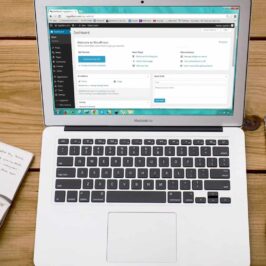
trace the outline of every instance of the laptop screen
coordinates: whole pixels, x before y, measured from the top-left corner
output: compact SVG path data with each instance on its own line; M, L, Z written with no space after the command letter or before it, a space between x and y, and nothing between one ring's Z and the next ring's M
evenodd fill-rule
M47 11L47 17L50 51L51 72L54 101L54 115L185 115L232 116L234 112L234 98L239 19L240 13L239 7L127 7L92 7L76 6L60 7L48 6Z

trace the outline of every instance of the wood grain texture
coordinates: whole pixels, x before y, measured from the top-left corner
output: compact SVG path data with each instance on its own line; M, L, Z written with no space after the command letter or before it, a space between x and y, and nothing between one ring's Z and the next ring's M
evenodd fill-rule
M3 266L32 265L33 257L34 240L35 232L36 209L37 203L38 177L39 173L29 173L26 177L18 193L15 201L7 217L4 225L0 230L0 265ZM252 266L266 266L266 240L265 231L266 209L266 175L248 175L248 182L249 204L250 233Z
M0 37L35 37L35 28L34 7L33 0L0 0L1 7L0 12ZM266 0L253 0L252 22L251 25L251 37L266 37L266 30L265 26L266 22L265 12L266 12Z
M39 75L37 61L37 51L35 45L35 41L6 41L0 41L0 140L31 151L35 154L35 159L31 168L39 168L41 136L43 128L39 83ZM250 51L248 75L247 106L247 115L257 115L262 118L266 113L266 42L258 41L252 41L250 47ZM263 127L254 132L247 132L246 135L248 166L249 170L266 170L266 148Z

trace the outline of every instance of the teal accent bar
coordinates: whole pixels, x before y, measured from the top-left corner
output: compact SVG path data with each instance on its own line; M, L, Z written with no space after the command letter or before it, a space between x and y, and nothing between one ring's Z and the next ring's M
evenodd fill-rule
M46 11L53 10L77 10L81 14L121 14L119 13L128 14L238 14L240 9L233 9L230 7L216 6L218 7L196 6L191 7L169 6L49 6Z
M81 63L105 63L106 59L105 60L105 56L78 56L78 62Z

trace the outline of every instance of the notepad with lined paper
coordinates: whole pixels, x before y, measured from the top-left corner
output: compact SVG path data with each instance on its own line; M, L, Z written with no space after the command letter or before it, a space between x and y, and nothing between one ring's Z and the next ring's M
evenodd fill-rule
M4 143L0 142L0 228L3 223L5 217L9 208L10 207L23 178L24 177L33 158L33 154L29 152L23 150L9 145Z

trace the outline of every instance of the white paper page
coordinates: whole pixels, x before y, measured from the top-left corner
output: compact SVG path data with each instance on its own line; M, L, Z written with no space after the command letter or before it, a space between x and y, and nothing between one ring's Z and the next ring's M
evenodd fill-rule
M12 201L19 186L26 172L33 157L33 154L29 152L20 149L0 142L0 195L3 195ZM0 217L1 220L1 214Z
M10 203L3 198L0 197L0 228L2 225L8 210L10 206Z

